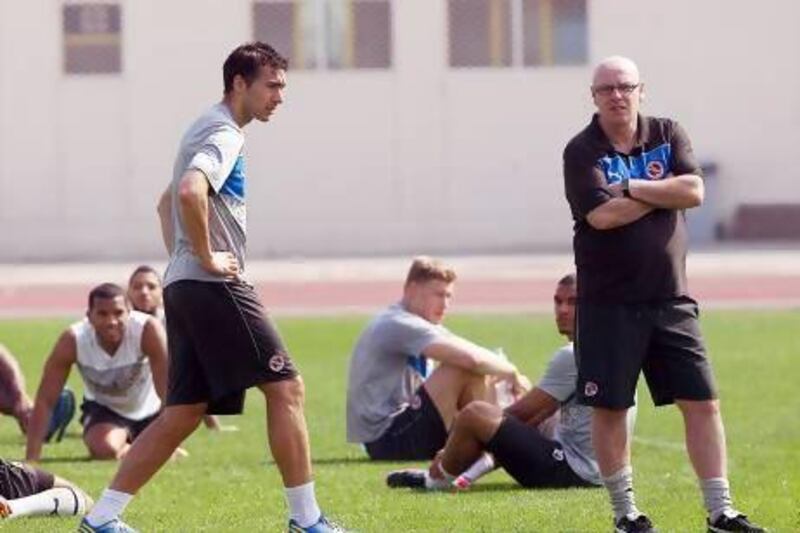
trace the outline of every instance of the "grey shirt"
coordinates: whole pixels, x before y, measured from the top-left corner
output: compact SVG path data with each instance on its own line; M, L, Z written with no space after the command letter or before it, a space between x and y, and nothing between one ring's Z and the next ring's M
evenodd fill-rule
M562 445L567 462L575 473L583 479L594 484L601 485L602 482L591 439L591 424L592 408L578 403L576 397L577 368L574 355L573 344L569 343L557 351L553 356L537 387L550 395L560 402L560 420L555 431L555 440ZM632 433L636 412L635 406L628 410L628 421L629 433Z
M211 274L201 267L184 227L180 214L177 192L180 181L185 172L193 169L202 172L210 184L208 223L210 243L212 252L226 251L231 252L237 257L243 276L246 238L245 175L243 154L244 134L233 119L227 106L219 102L193 123L182 138L174 166L171 187L172 218L174 230L173 251L165 274L164 287L176 281L185 279L218 282L225 281L222 277Z
M347 438L349 442L366 443L377 440L391 424L393 419L407 407L417 389L429 374L429 360L421 353L434 341L451 336L444 326L434 324L413 313L407 312L400 303L391 306L372 319L357 342L350 361L347 397Z

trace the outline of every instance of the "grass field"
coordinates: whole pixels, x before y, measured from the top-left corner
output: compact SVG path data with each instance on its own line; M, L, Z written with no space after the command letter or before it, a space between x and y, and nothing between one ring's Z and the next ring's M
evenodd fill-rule
M385 473L401 464L366 462L360 448L345 443L344 412L347 361L350 347L365 321L364 317L279 320L282 332L307 382L307 406L319 500L327 513L353 529L366 532L401 531L581 531L611 531L605 491L592 489L533 491L519 489L503 472L494 472L469 492L457 494L422 494L385 488ZM728 437L730 475L736 504L772 531L800 531L800 370L800 315L797 311L725 312L704 313L703 325L717 373ZM239 433L212 434L201 427L185 444L192 456L166 467L129 506L125 519L142 531L281 531L285 526L285 508L278 474L265 448L263 399L258 392L249 392L245 415L225 421L240 426ZM643 389L633 450L638 501L662 531L703 531L704 514L695 481L682 447L682 422L674 408L654 409ZM490 347L501 346L535 382L551 352L561 344L548 315L454 316L447 322L450 328ZM0 321L0 338L19 358L28 379L28 390L34 394L43 361L57 335L67 323L64 319L29 321ZM117 465L87 461L78 426L74 421L62 443L45 447L43 466L80 484L95 496L106 486ZM71 531L78 523L69 519L25 519L3 524L4 531ZM7 458L21 458L25 445L12 418L0 418L0 454ZM82 387L75 371L68 381L75 391Z

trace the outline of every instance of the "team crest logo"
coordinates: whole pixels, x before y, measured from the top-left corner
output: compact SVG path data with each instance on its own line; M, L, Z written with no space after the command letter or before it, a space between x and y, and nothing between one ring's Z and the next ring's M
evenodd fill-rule
M587 397L593 397L598 393L599 389L596 383L589 381L585 383L584 394Z
M659 179L665 176L665 169L664 164L660 161L652 161L647 164L646 168L646 172L647 176L651 179Z
M286 359L283 353L277 352L269 359L268 364L269 368L274 372L279 372L284 369L286 363Z
M553 450L552 455L555 460L560 462L564 460L564 453L562 449L557 448Z
M411 400L410 405L410 407L414 410L418 410L422 405L422 399L418 396L420 395L414 395Z

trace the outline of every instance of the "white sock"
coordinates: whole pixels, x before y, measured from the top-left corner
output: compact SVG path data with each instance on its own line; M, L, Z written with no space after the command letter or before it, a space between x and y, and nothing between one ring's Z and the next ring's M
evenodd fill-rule
M11 509L11 518L40 515L77 515L86 512L83 497L70 488L62 487L57 487L30 496L6 501Z
M712 522L716 521L719 516L723 514L736 514L732 505L729 483L726 478L709 478L711 479L700 480L699 484L703 494L705 507L708 510L709 516Z
M286 497L290 510L290 518L299 524L301 528L306 528L316 523L321 518L321 511L316 501L313 481L299 486L284 489Z
M437 468L440 476L432 477L429 470L425 470L425 487L429 490L441 490L450 488L456 476L449 473L442 467L440 462L437 462L435 468Z
M459 476L459 479L463 478L469 485L475 482L475 481L495 468L495 462L493 456L487 453L484 453L465 471Z
M99 499L92 508L86 519L92 526L99 526L111 520L120 516L133 497L133 495L108 488L104 490Z
M632 517L637 516L641 513L636 506L632 480L632 469L630 465L626 465L615 473L602 479L603 483L607 489L615 516L615 521L619 520L624 516Z

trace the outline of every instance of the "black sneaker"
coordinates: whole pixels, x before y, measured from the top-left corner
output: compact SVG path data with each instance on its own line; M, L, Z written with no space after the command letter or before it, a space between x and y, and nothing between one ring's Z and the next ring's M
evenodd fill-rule
M735 513L721 514L713 523L707 518L708 532L711 533L743 532L748 533L763 533L767 530L750 522L744 514L735 511Z
M618 520L615 525L615 533L656 533L657 530L654 528L652 523L646 515L642 514L635 515L629 514Z
M405 470L399 470L389 473L386 479L387 485L392 488L397 488L401 487L423 489L425 488L425 471L417 469L409 469Z

